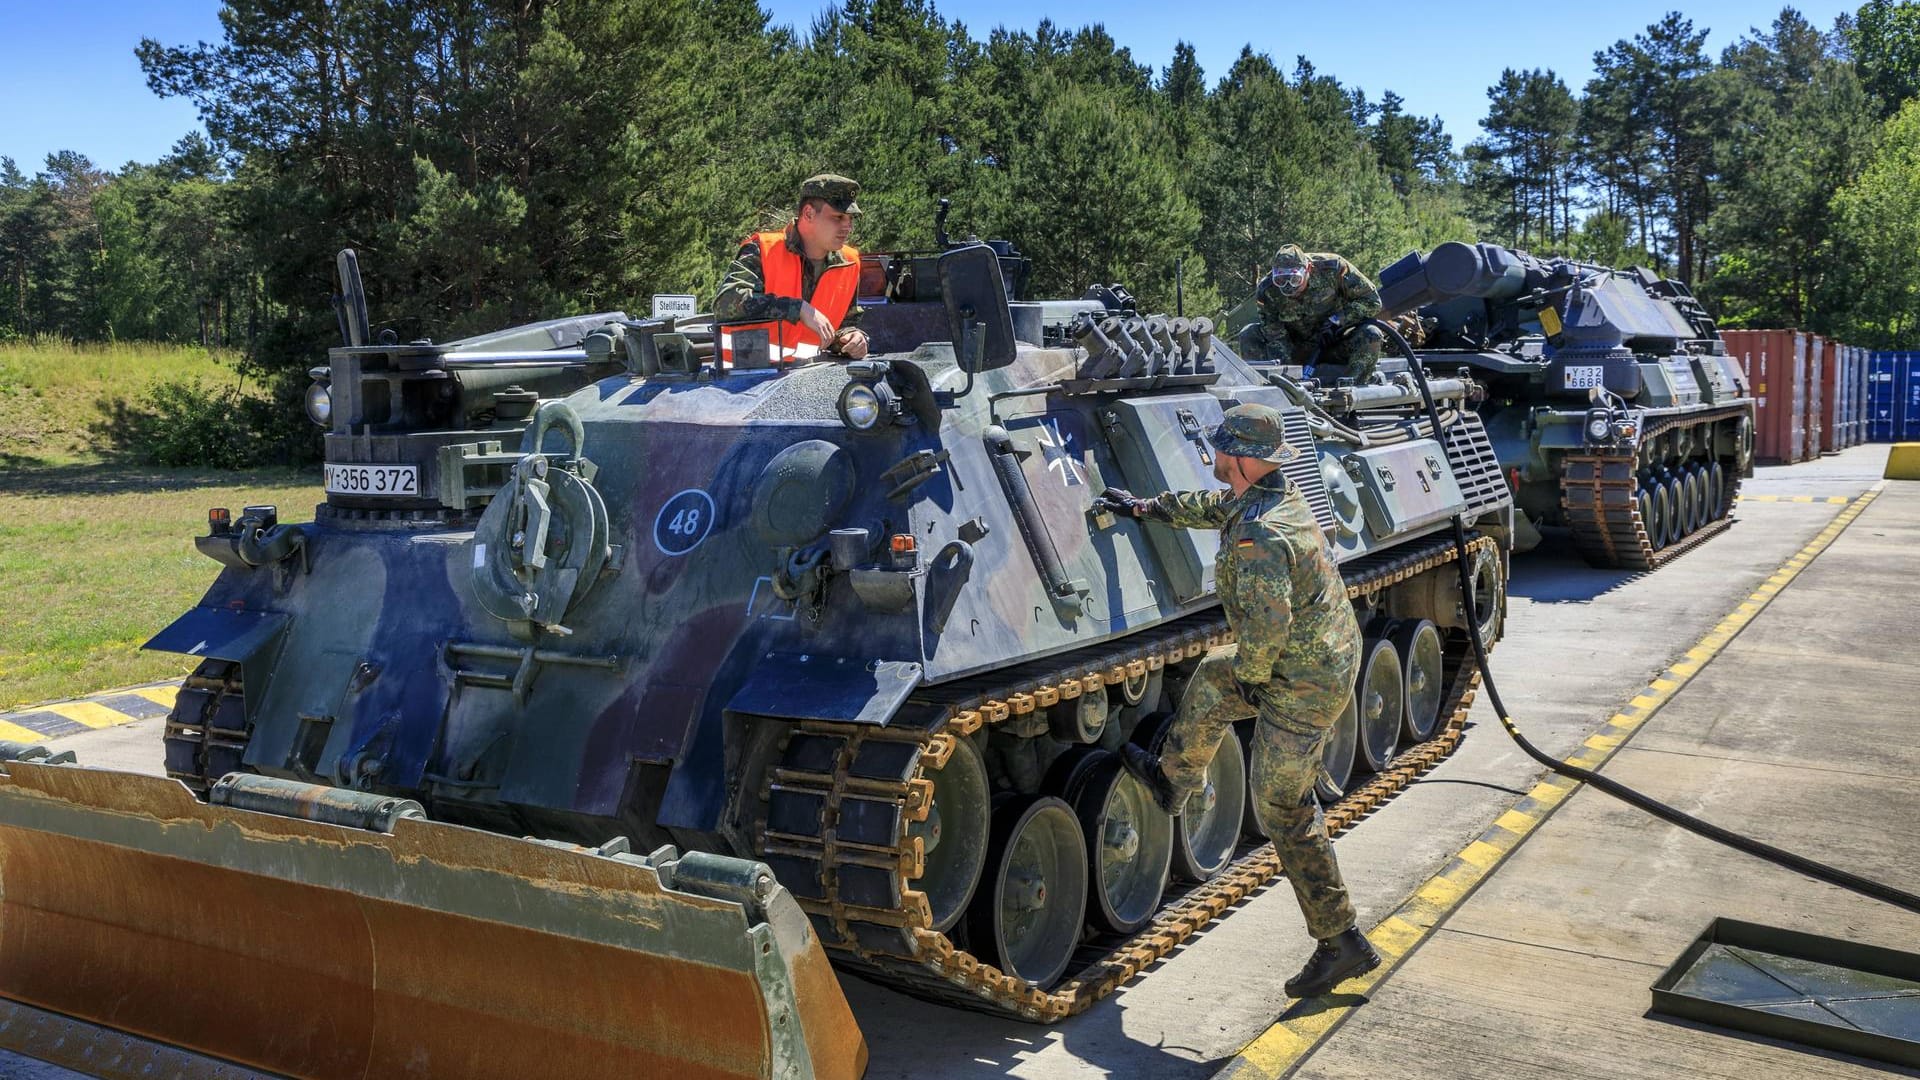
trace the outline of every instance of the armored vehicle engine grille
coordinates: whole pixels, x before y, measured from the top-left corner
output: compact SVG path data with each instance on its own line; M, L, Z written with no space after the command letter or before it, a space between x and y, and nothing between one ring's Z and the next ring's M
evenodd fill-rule
M1478 417L1469 415L1447 429L1444 445L1466 504L1469 516L1504 503L1510 498L1497 456Z
M1297 486L1305 497L1323 531L1336 528L1336 520L1319 466L1319 460L1304 409L1295 407L1282 410L1284 429L1287 445L1297 452L1295 456L1282 465L1281 472Z

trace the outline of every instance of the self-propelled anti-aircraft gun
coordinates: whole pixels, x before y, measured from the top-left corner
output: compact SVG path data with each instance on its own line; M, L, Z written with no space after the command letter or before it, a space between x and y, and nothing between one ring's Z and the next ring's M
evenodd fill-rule
M1684 284L1638 269L1624 271L1563 259L1542 259L1494 245L1451 242L1424 255L1414 252L1381 271L1383 305L1388 315L1418 312L1424 324L1422 355L1438 368L1466 367L1487 389L1480 412L1527 524L1565 526L1578 550L1595 565L1650 570L1726 528L1740 479L1752 474L1754 402L1744 370L1727 355L1710 316ZM1521 529L1522 548L1538 540L1534 528Z

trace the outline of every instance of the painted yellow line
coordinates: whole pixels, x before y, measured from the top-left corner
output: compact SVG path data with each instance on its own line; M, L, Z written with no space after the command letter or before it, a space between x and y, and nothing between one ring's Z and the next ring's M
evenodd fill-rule
M1491 867L1505 854L1502 850L1482 840L1476 840L1460 852L1459 858L1483 870Z
M0 721L0 739L26 743L35 743L43 741L45 737L39 733L12 723Z
M47 716L56 716L86 729L99 729L135 723L142 718L105 703L110 700L137 697L169 709L174 705L180 687L176 682L142 687L106 691L71 700L38 705L27 708L0 713L0 739L38 742L76 732L69 729L50 734L45 729ZM14 720L32 716L30 722L43 729L38 731Z
M80 700L47 705L44 710L67 718L90 728L103 728L133 722L135 718L92 701Z
M1494 824L1498 827L1514 834L1523 834L1529 831L1538 822L1538 818L1515 810L1508 810L1495 820Z
M1423 935L1425 928L1408 922L1395 914L1382 921L1368 936L1373 945L1385 956L1397 958L1410 951ZM1494 858L1499 858L1496 852Z
M170 709L175 705L179 689L178 684L167 684L159 686L139 688L129 692L147 699Z
M1431 878L1367 935L1383 958L1376 970L1341 984L1312 1011L1282 1017L1240 1051L1216 1075L1214 1080L1275 1080L1291 1073L1351 1014L1356 1005L1388 978L1452 911L1524 841L1581 784L1553 774L1535 786L1520 804L1536 808L1531 812L1515 807L1504 812L1482 836L1463 848L1442 872ZM1779 573L1769 580L1772 590L1758 590L1692 648L1635 698L1630 708L1612 716L1609 723L1632 734L1707 663L1794 577L1819 554L1871 503L1884 485L1879 484L1853 501ZM1612 758L1628 742L1625 735L1596 734L1587 738L1584 751L1566 760L1593 770Z

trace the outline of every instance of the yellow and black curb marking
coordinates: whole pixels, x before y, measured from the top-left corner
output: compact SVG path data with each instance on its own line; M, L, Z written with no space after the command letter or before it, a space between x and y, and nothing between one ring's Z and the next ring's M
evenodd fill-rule
M1532 789L1367 935L1383 960L1376 970L1345 982L1307 1009L1296 1005L1222 1068L1214 1080L1273 1080L1290 1074L1484 881L1505 858L1581 785L1571 779L1551 774ZM1594 734L1565 762L1591 770L1598 769L1737 635L1865 510L1882 489L1878 484L1855 500L1832 499L1851 503L1813 539Z
M1769 494L1751 495L1744 494L1736 496L1736 502L1802 503L1800 504L1817 503L1843 505L1853 501L1850 497L1844 496L1786 495Z
M89 730L128 724L140 720L166 716L172 709L180 681L165 682L97 694L88 697L44 705L22 711L0 714L0 739L22 742L36 742Z

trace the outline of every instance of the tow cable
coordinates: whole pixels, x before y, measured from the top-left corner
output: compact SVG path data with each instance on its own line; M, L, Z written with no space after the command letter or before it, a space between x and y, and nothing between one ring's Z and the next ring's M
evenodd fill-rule
M1531 758L1556 773L1591 786L1653 816L1695 834L1804 875L1911 912L1920 913L1920 896L1796 854L1695 817L1594 771L1557 760L1535 747L1518 729L1501 700L1491 672L1485 643L1475 629L1470 626L1467 635L1487 698L1509 737ZM1372 325L1384 331L1407 362L1420 390L1427 416L1443 454L1447 453L1438 414L1421 360L1398 330L1381 320L1372 319L1355 326ZM1465 520L1460 514L1451 518L1464 610L1474 610Z

